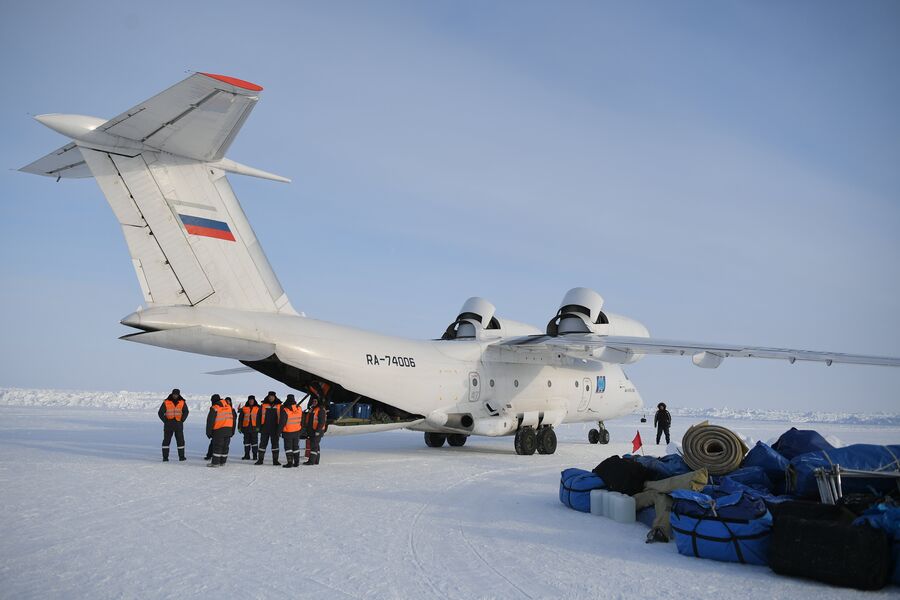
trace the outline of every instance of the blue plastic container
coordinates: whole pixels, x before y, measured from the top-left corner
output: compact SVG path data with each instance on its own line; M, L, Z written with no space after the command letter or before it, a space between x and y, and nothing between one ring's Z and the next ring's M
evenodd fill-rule
M370 419L371 415L371 405L359 403L354 408L354 412L353 416L358 419L366 420Z

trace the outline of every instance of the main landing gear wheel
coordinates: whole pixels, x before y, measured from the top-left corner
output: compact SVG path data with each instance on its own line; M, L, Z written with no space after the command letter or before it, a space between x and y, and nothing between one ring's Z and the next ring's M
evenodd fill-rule
M448 436L438 433L426 432L424 435L426 446L434 448L438 448L443 446Z
M554 454L557 448L557 437L553 428L548 426L541 428L537 434L537 451L541 454Z
M467 440L468 436L464 434L451 434L447 436L448 445L452 447L460 447L464 446Z
M515 435L514 445L517 455L532 455L535 453L537 445L537 436L534 429L531 426L520 429Z
M591 429L588 434L588 439L590 444L608 444L610 440L610 434L606 429L602 421L598 423L599 429Z

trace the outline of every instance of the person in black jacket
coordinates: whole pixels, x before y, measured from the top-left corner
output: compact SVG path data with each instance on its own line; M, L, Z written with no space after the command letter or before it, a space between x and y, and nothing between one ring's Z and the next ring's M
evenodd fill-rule
M270 391L264 399L260 408L260 435L258 460L253 464L258 465L263 465L266 446L271 441L273 460L272 465L281 465L278 459L279 453L279 435L281 404L274 391Z
M303 465L318 465L320 458L320 440L326 428L326 410L319 405L319 399L311 387L308 409L304 415L303 422L303 431L308 440L310 452L308 460Z
M656 440L656 444L659 445L661 437L664 433L667 445L670 443L670 435L671 415L666 409L666 403L658 403L658 409L654 417L654 424L657 428Z
M259 427L260 407L254 396L250 394L246 403L238 410L238 430L243 434L244 454L241 460L247 460L251 459L251 451L253 461L257 460L258 456Z
M212 459L208 466L215 467L224 465L227 460L228 447L231 436L233 436L235 427L235 412L232 406L225 400L221 399L217 393L211 397L211 406L207 418L206 433L212 442Z
M183 424L189 413L189 409L185 400L181 397L180 390L175 388L159 407L158 415L164 426L164 435L162 445L162 460L166 462L169 460L169 450L171 439L174 433L180 462L185 460L185 446L183 430Z

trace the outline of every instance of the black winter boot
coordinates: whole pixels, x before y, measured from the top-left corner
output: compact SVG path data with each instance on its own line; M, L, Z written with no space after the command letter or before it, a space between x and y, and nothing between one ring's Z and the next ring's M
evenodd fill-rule
M264 460L265 450L260 450L258 453L258 457L254 464L257 465L262 465Z
M179 447L178 449L179 461L184 461L186 460L185 451L184 447Z
M253 445L251 446L252 452L252 458L254 461L258 459L258 447L257 445Z
M294 451L293 456L293 461L292 466L295 467L299 467L300 463L300 451Z
M218 467L219 465L219 458L215 456L213 456L207 466L210 467Z
M282 465L283 468L291 468L293 465L293 455L290 451L286 451L286 460L285 464Z
M279 455L279 450L275 449L277 450L273 450L273 463L272 461L273 466L277 466L281 464L278 459Z
M315 465L315 454L311 453L309 457L306 462L303 463L304 466L308 466Z
M225 456L220 458L220 466L225 465L227 461L227 456Z
M250 458L250 447L249 443L244 445L245 452L243 458L242 456L242 460L249 460Z
M315 456L314 466L315 465L319 465L320 457L320 453L316 453Z
M167 447L163 447L162 450L162 458L163 462L168 462L169 460L169 448Z

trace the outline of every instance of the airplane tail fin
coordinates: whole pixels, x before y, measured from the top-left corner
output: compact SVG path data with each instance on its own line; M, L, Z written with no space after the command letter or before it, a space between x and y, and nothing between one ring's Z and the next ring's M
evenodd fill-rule
M227 171L282 181L289 180L224 159L224 154L258 99L260 86L225 76L197 73L110 121L75 115L43 115L37 120L75 140L20 170L55 177L94 177L121 225L143 295L147 305L217 306L264 312L296 314L267 259L225 175Z

